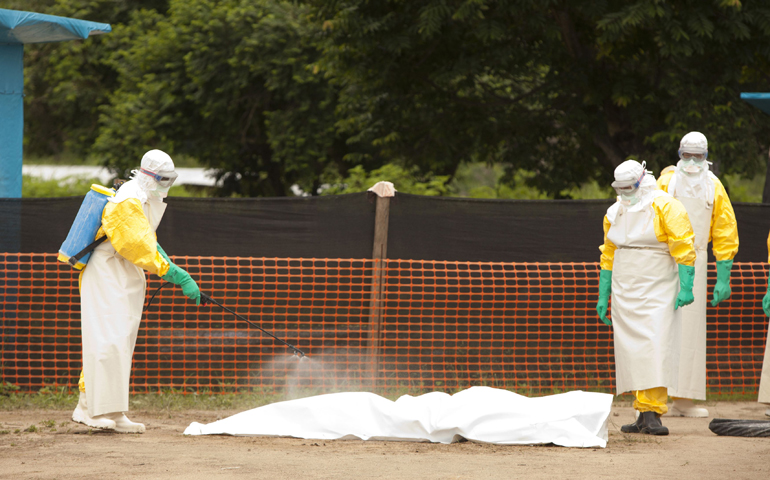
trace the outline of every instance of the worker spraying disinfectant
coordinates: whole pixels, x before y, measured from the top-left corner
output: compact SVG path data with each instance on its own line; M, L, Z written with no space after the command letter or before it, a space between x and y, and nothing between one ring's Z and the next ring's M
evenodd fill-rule
M67 239L75 238L82 224L94 225L99 229L95 237L105 239L88 245L80 253L60 251L60 259L80 269L87 262L80 276L82 342L83 346L83 369L79 383L80 397L72 416L73 421L95 428L107 429L125 433L144 433L145 425L130 421L125 414L128 410L130 370L144 303L146 283L145 270L181 287L184 294L199 305L200 292L196 283L187 272L171 262L158 244L155 232L167 206L163 201L177 176L172 159L161 150L150 150L143 156L140 169L133 171L133 177L112 196L107 192L103 210L89 203L90 208L82 207ZM90 259L82 253L93 247ZM73 247L66 240L62 250ZM96 218L81 218L81 215L92 216L95 211ZM92 231L87 241L95 240Z

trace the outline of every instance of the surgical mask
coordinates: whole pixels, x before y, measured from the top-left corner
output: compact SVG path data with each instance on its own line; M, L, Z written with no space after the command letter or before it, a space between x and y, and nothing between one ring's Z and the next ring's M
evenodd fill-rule
M626 206L630 206L634 205L639 202L640 199L638 193L638 189L632 193L628 194L620 194L621 204Z
M152 196L161 200L165 199L168 195L168 192L170 188L170 186L165 186L157 185L155 189L148 193Z

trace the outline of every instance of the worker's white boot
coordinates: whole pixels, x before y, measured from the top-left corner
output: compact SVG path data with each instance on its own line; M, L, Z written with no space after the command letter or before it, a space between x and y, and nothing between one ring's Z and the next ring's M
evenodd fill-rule
M116 428L116 422L109 418L105 418L105 416L101 416L91 417L88 412L86 397L85 392L80 392L79 401L72 415L72 421L79 423L84 424L92 428L103 429L109 429L111 430Z
M709 414L706 408L696 406L692 400L688 399L679 398L674 400L672 405L668 410L667 416L682 417L687 417L706 418Z
M145 433L145 425L141 423L133 422L127 418L125 414L121 412L115 412L98 416L101 417L107 418L115 423L114 430L119 433Z
M770 408L769 408L765 411L765 415L769 417L770 417Z

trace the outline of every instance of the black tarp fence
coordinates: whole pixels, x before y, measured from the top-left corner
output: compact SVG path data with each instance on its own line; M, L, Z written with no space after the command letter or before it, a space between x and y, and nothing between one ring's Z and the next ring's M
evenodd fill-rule
M388 257L403 259L498 262L597 262L602 241L602 219L612 200L491 200L421 196L399 193L390 201ZM374 193L359 193L340 196L230 199L169 197L167 210L158 230L158 240L170 255L203 256L306 258L371 258L374 232L375 202ZM0 251L12 253L34 253L57 252L67 234L82 201L82 196L45 199L0 199ZM768 258L767 239L770 228L770 205L736 203L734 207L739 228L740 248L736 262L766 262Z
M611 201L529 201L441 198L399 194L390 201L387 263L380 302L373 302L375 263L372 258L376 199L371 193L323 197L232 199L171 198L157 236L167 252L198 281L204 291L342 373L390 387L463 388L487 380L496 386L542 392L552 388L610 388L612 371L611 330L599 322L595 313L603 216ZM50 199L0 199L0 245L18 244L0 259L0 379L28 389L50 383L75 386L80 370L79 300L76 271L54 259L82 202L81 197ZM135 391L165 387L214 388L220 382L246 388L275 387L286 380L272 362L286 349L217 309L192 306L176 288L165 288L144 318L134 359ZM767 233L770 226L769 205L736 204L741 245L733 275L733 297L708 311L708 387L726 393L756 391L768 327L760 302L767 287ZM368 362L376 317L381 317L378 368ZM162 283L151 275L148 295ZM711 264L709 292L716 277Z

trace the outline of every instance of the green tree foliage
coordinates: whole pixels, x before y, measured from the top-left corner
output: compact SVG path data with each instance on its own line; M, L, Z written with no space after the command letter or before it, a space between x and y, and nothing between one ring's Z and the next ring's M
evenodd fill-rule
M98 133L98 107L107 102L107 98L117 85L117 72L106 63L112 49L113 33L83 40L27 45L25 51L25 152L32 155L59 155L66 151L72 155L83 157L89 153ZM28 2L16 2L11 8L109 24L119 29L121 24L128 22L132 11L147 8L165 11L168 2L164 0L37 0Z
M430 182L431 173L444 183L426 189L453 194L453 182L464 164L504 165L506 189L496 185L474 191L479 196L579 197L586 182L602 195L616 165L628 157L647 160L653 171L675 162L679 138L688 131L701 130L710 140L710 159L718 161L723 173L748 176L762 171L770 133L770 118L739 99L739 91L765 91L770 71L770 4L732 0L426 0L421 2L350 0L0 0L0 6L110 23L114 32L85 40L25 47L26 95L26 152L35 155L95 155L124 176L148 148L161 148L177 156L186 155L218 170L224 184L218 195L287 195L294 184L315 195L321 184L350 185L389 173L407 182Z
M103 184L98 178L83 178L75 177L60 179L41 179L23 174L22 181L22 198L29 198L57 197L76 196L85 196L89 190L92 184Z
M5 9L27 11L42 13L45 9L49 8L54 4L56 0L0 0L0 8Z
M675 162L680 136L694 129L709 136L711 157L720 161L723 171L749 174L758 171L770 131L767 117L739 100L739 91L766 90L770 52L770 7L763 2L641 0L637 1L475 0L431 0L426 2L346 0L309 0L327 37L321 67L341 88L338 127L349 136L350 158L358 163L375 166L392 158L402 158L424 170L452 176L460 163L471 159L508 164L508 182L513 182L520 169L536 173L527 182L558 198L588 179L596 179L605 185L611 180L614 167L627 158L645 159L656 170Z
M322 194L327 195L349 193L364 192L380 181L389 181L393 183L398 192L429 196L440 196L449 194L447 183L449 176L437 176L430 174L421 174L416 166L405 167L396 163L389 163L368 173L362 165L355 166L347 172L347 176L338 183L324 190Z
M108 63L118 72L119 86L102 110L101 131L94 148L109 165L124 170L134 166L148 148L161 148L172 154L181 153L192 155L205 165L217 169L224 184L220 195L281 196L289 194L294 183L307 192L317 192L326 169L344 172L346 168L341 162L346 147L333 128L337 90L309 67L320 55L315 45L321 28L310 20L306 8L293 2L266 0L172 0L167 15L152 11L135 11L131 21L116 33L116 48Z

